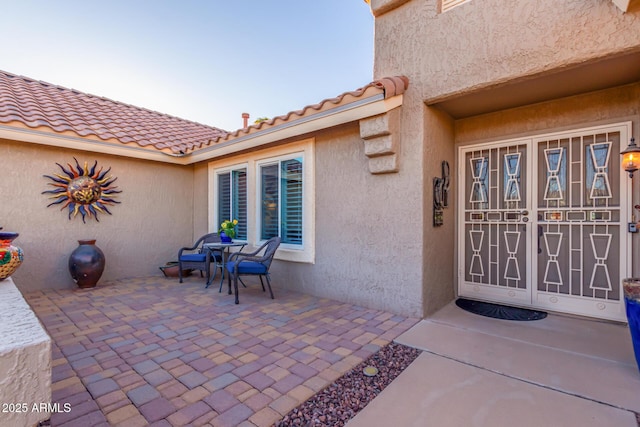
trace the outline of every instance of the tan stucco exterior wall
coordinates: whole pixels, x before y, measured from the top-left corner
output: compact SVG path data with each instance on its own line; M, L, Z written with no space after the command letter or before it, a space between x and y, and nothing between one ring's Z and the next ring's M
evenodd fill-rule
M422 316L422 249L420 239L422 227L422 191L415 171L421 160L415 155L421 151L409 146L400 148L399 173L375 175L370 173L357 123L316 136L316 265L300 264L287 266L285 284L306 293L413 316Z
M313 199L315 223L315 254L313 263L276 260L271 268L274 291L277 299L278 288L285 288L305 293L412 316L421 316L423 312L422 287L422 253L421 234L423 218L421 178L415 173L420 164L421 149L414 145L400 151L400 172L376 175L369 172L369 159L365 154L358 123L352 123L313 134L315 166L315 195ZM248 157L261 157L259 151L211 163L213 169L223 162L239 163ZM206 176L200 172L200 165L196 170L196 191L202 187ZM203 218L196 218L195 223L201 222Z
M209 191L207 182L208 172L208 168L206 163L195 164L193 168L194 177L193 196L193 234L195 238L211 232L217 232L217 229L208 230L209 224L208 197Z
M22 292L47 288L72 288L76 286L68 271L68 257L75 248L79 239L93 239L106 255L106 266L101 281L162 274L157 267L176 259L179 247L193 244L194 231L193 167L168 165L159 163L6 140L0 140L0 158L3 164L2 179L2 199L0 203L0 224L5 230L21 233L14 243L24 250L24 264L11 276ZM109 208L113 215L101 214L99 223L89 217L84 225L80 216L67 220L67 213L54 206L47 208L48 198L40 192L49 189L48 180L42 176L61 172L55 163L74 163L74 155L80 163L98 161L99 166L111 167L111 174L118 178L115 184L123 191L116 197L122 203Z
M640 45L640 15L636 13L623 14L610 0L542 0L538 1L518 0L507 3L501 0L472 0L445 13L439 13L440 0L411 0L375 19L375 55L374 78L392 75L406 75L411 80L409 91L418 91L420 99L427 101L490 86L535 74L549 72L608 56L638 50Z
M425 226L423 232L424 257L423 262L423 284L424 316L431 314L453 299L454 295L453 276L455 259L453 255L455 246L454 232L456 222L454 196L457 182L455 178L454 122L448 115L433 108L421 105L424 110L424 170L424 186L423 190L425 199L424 208ZM448 201L449 206L443 210L443 226L433 227L433 177L442 177L442 161L448 161L450 169L450 187Z
M476 142L520 134L632 119L636 138L638 129L637 86L572 98L458 120L432 106L441 101L483 91L488 100L492 95L491 88L510 83L527 81L531 76L548 77L559 71L640 50L640 16L637 12L624 14L610 1L601 0L533 1L472 0L445 13L440 13L440 0L373 0L371 4L375 19L375 53L374 78L395 75L406 75L411 83L404 95L401 137L403 154L410 152L413 159L423 160L401 165L401 173L414 174L412 185L422 189L423 203L415 208L423 209L422 256L423 315L428 315L452 299L456 285L456 175L455 144ZM432 227L432 179L441 174L442 160L449 161L451 168L450 208L444 210L444 226Z

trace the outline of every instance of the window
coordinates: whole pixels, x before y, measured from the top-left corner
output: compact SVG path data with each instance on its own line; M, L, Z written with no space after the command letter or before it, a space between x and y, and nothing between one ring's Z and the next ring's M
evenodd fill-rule
M281 236L282 243L276 254L276 259L294 262L315 263L315 140L310 138L304 140L244 153L211 161L208 166L208 186L209 190L208 209L209 231L214 232L218 230L221 222L226 219L238 219L239 223L236 239L246 242L248 246L246 250L254 250L272 236Z
M238 221L236 238L240 240L247 240L247 222L248 218L247 211L247 168L243 168L217 173L217 220L218 226L222 221L227 220L237 219Z
M260 180L260 239L265 240L278 235L282 238L282 244L303 245L303 158L298 157L262 163L259 172Z

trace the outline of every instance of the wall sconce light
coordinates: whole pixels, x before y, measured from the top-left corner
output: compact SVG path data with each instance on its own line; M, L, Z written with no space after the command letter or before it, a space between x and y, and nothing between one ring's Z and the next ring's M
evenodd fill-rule
M632 178L634 172L640 168L640 147L636 146L635 142L635 138L631 138L629 146L625 150L620 153L622 156L622 165L623 169L629 173L629 177Z

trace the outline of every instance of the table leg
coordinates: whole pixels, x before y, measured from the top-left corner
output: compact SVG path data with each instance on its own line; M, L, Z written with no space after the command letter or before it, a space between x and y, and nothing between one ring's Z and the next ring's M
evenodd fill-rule
M221 279L219 289L219 293L221 293L224 280L225 273L228 254L229 248L225 248L222 252L222 260Z

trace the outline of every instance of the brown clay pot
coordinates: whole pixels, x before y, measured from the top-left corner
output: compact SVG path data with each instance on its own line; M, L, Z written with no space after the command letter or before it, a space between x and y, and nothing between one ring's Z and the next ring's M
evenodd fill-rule
M72 277L80 288L91 288L95 287L104 270L105 264L105 257L103 252L95 244L96 240L78 240L79 245L71 254L69 258L69 270Z

